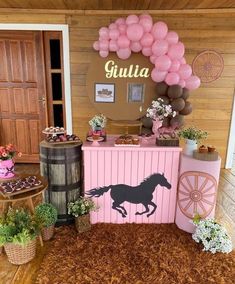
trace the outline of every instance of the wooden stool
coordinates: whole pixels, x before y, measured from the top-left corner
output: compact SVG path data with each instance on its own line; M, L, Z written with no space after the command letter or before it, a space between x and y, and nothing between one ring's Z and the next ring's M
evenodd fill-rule
M122 120L118 121L110 121L110 122L113 126L124 127L125 127L125 134L128 134L129 130L129 127L139 127L139 134L141 134L142 128L142 122L140 121L123 120Z

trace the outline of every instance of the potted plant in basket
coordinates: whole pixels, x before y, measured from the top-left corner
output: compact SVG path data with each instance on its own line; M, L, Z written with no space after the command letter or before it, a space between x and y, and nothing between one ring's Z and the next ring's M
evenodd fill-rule
M197 146L200 141L201 140L207 138L208 133L207 132L200 129L198 129L195 127L188 127L190 128L185 128L181 130L178 132L178 136L185 139L185 145L184 154L191 156L193 155L193 151L197 149Z
M0 219L0 246L4 246L5 251L8 257L9 262L18 265L26 263L30 261L35 257L36 249L36 238L38 234L38 225L34 218L24 209L14 209L9 207L8 211L5 216Z
M54 205L53 205L49 203L43 203L38 205L37 205L35 209L35 217L37 221L40 225L42 236L43 240L45 241L49 240L53 237L55 224L57 220L57 210Z
M17 155L20 157L22 155L21 152L18 152L13 144L8 144L4 146L0 146L0 178L3 179L11 178L15 175L14 170L14 162L13 158Z
M91 228L90 219L90 215L89 213L97 208L95 204L91 198L84 197L80 197L80 198L73 202L69 202L68 205L68 213L74 216L75 218L75 224L76 228L79 233L84 232L90 229Z

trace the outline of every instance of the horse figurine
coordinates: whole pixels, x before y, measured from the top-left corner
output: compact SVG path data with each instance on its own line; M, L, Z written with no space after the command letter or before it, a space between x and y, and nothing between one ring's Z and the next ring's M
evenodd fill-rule
M110 195L113 200L112 209L117 210L121 214L123 218L126 217L127 213L126 209L121 204L126 201L135 204L141 204L145 207L145 211L141 212L136 212L135 215L142 215L148 212L147 217L148 217L154 213L157 207L157 205L152 201L153 197L153 193L158 185L166 187L167 189L171 189L171 184L167 180L163 174L155 173L148 177L143 180L138 186L131 186L124 184L119 184L100 187L89 190L86 194L92 197L99 197L110 190L111 190ZM149 205L153 206L153 210L149 213L150 209L149 210Z
M158 130L158 137L160 138L162 137L166 139L167 138L163 135L168 134L171 138L175 138L176 136L176 130L178 129L178 125L176 123L175 125L166 127L160 127Z

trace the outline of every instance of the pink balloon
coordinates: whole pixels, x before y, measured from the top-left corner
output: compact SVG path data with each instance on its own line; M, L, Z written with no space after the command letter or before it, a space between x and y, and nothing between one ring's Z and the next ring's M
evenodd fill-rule
M180 64L179 60L175 59L172 59L172 61L169 71L172 72L177 72L180 66Z
M99 42L99 46L100 50L105 51L107 51L109 47L109 41L107 40L103 40Z
M177 33L173 31L169 31L167 34L165 39L167 40L169 44L176 44L178 42L179 38L178 34Z
M120 34L118 29L112 29L109 31L109 35L110 39L115 40L117 40L119 36L119 34Z
M133 23L135 24L132 24L128 25L127 30L126 29L127 36L130 40L135 41L139 41L143 35L144 34L144 30L142 26L139 24Z
M148 33L145 33L142 37L140 41L141 45L144 47L150 47L152 44L154 39L153 38L152 34Z
M101 39L109 39L109 29L107 27L103 27L99 29L99 35Z
M151 73L151 77L154 82L160 82L164 81L165 78L167 74L167 71L159 71L155 68L154 68Z
M171 85L175 85L179 83L180 78L178 74L176 73L168 73L166 76L165 81L167 84L171 86Z
M154 55L159 56L166 54L168 50L168 42L165 40L158 40L154 42L152 46L152 51Z
M143 26L144 32L150 32L152 28L153 24L152 18L144 17L145 18L141 18L139 21L139 25L140 24Z
M188 90L192 90L196 89L200 86L200 82L201 83L199 78L196 76L193 76L189 77L189 78L185 80L185 84L186 82L185 86Z
M169 57L167 55L163 55L158 57L157 58L155 62L155 66L157 70L162 71L168 71L171 65L171 61Z
M141 42L131 42L130 47L133 52L140 52L142 48L141 44L139 43Z
M184 88L186 84L184 80L180 79L178 84L183 88Z
M131 54L131 52L130 48L122 48L118 50L117 53L117 54L120 59L124 59L124 60L129 58Z
M110 40L109 43L109 49L110 51L114 51L114 52L118 50L118 48L117 41L113 40Z
M142 52L143 55L146 56L151 56L152 55L152 51L151 47L143 47Z
M147 14L148 13L144 13L140 15L139 18L142 19L146 18L152 20L152 19L151 15Z
M112 23L109 25L109 30L116 29L118 28L117 25L118 24Z
M129 25L134 24L139 22L139 20L138 16L134 15L129 15L126 19L126 24Z
M155 55L151 55L150 57L150 61L152 64L156 64L155 63L157 57Z
M178 42L178 43L171 45L170 46L168 52L169 57L172 59L181 59L183 56L185 51L184 44L182 42Z
M121 48L125 48L129 47L130 43L130 40L126 37L128 36L122 35L120 35L117 41L119 47Z
M118 25L123 24L125 24L126 20L125 22L125 18L119 18L114 22Z
M100 50L99 53L100 56L104 58L108 56L109 54L109 52L105 50Z
M182 64L186 64L186 60L183 56L180 60L181 65Z
M181 79L185 79L189 78L192 74L192 70L191 66L187 64L182 64L184 65L180 65L178 72L178 75L179 73Z
M99 41L95 41L93 44L93 48L97 51L99 50Z
M120 34L126 34L126 28L127 28L126 24L120 24L118 27Z
M152 28L152 34L155 39L164 39L166 37L168 30L168 29L167 25L163 22L159 21L160 22L155 23Z

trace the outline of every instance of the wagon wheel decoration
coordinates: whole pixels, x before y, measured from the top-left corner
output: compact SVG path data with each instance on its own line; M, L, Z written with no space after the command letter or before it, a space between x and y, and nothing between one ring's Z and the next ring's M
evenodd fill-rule
M224 64L223 59L221 55L215 51L211 50L207 50L198 54L193 61L192 65L193 73L198 76L201 79L201 83L202 82L206 83L214 81L219 78L222 73L224 66Z
M178 204L183 214L188 217L192 219L194 218L195 214L199 214L203 218L209 215L213 209L215 205L216 199L216 195L217 183L214 177L208 174L201 172L190 171L182 174L179 180L178 193Z

